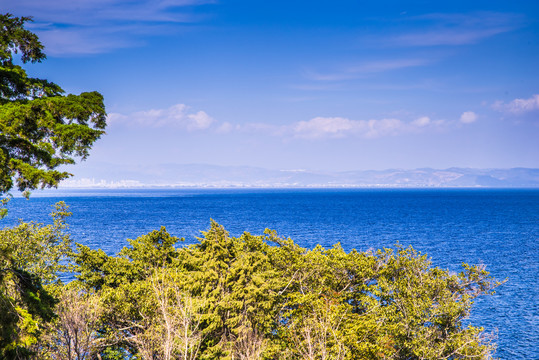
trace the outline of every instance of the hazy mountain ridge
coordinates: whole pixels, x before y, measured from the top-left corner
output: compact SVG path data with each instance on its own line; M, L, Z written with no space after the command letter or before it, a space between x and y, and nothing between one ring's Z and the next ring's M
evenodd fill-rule
M64 183L62 187L78 188L133 187L539 187L539 169L522 168L496 169L452 168L444 169L421 168L412 170L398 169L336 172L301 170L275 170L246 166L224 166L197 164L163 164L150 167L120 167L113 165L101 164L98 168L86 169L91 176L86 175L82 172Z

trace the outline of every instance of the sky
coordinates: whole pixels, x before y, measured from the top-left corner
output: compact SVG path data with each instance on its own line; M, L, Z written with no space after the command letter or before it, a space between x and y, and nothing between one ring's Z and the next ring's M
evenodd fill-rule
M75 174L104 165L141 166L156 164L200 164L257 166L270 169L302 169L328 171L466 167L485 168L539 167L539 1L364 1L144 0L0 0L0 8L17 16L33 16L34 22L26 26L37 34L45 46L45 62L25 65L28 74L58 83L68 94L96 90L103 94L108 114L107 134L95 144L87 161L68 169Z

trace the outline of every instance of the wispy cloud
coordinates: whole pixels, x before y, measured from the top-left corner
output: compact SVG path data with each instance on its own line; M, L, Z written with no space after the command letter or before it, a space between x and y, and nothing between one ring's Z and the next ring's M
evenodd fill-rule
M144 0L140 1L110 0L60 0L52 1L30 0L0 0L0 5L5 12L10 12L18 16L34 15L35 23L29 25L40 37L46 47L46 53L54 55L66 55L108 52L114 49L140 45L143 41L144 35L169 33L180 24L195 23L204 19L204 15L199 13L195 10L196 6L214 2L209 0Z
M215 1L193 0L178 1L162 0L144 0L136 1L114 0L57 0L53 1L31 0L24 0L12 1L1 0L0 5L6 10L17 14L22 12L26 15L34 14L37 21L76 25L96 25L111 20L132 22L136 21L145 23L154 22L181 22L192 21L195 15L186 11L185 8L214 2Z
M444 29L430 30L426 32L422 32L405 34L393 37L388 42L393 45L398 46L432 46L473 44L483 39L505 32L512 30L510 27L500 27L502 28L482 29L478 29L474 30L470 29Z
M184 104L177 104L165 109L154 109L136 112L128 115L117 113L111 113L108 117L108 123L112 125L116 124L126 126L151 127L167 127L191 131L206 130L216 121L204 111L194 111L188 106Z
M474 44L496 35L511 31L523 26L524 16L512 14L488 12L477 12L468 14L428 14L400 19L399 26L394 29L388 28L381 34L363 37L359 40L364 46L379 48L411 48L441 46L452 46ZM304 70L303 74L306 79L317 81L335 82L365 78L376 74L432 65L445 56L443 52L434 53L430 50L422 50L424 53L413 56L396 58L381 58L369 61L365 61L345 66L336 66L332 69L324 71L317 69Z
M489 12L479 12L468 14L429 14L407 18L417 27L421 29L414 29L403 33L387 36L383 39L378 39L378 43L393 46L410 47L447 46L474 44L484 39L503 33L511 31L521 26L523 17L518 15L513 14Z
M518 98L508 103L500 101L496 101L492 106L497 111L509 113L517 115L523 114L539 110L539 94L535 94L529 98L525 99Z
M77 54L81 55L88 54L95 54L112 51L112 50L142 45L143 43L140 38L118 35L118 29L104 28L97 30L89 27L79 28L69 28L59 29L53 25L41 26L41 30L39 31L40 39L45 46L45 50L47 54L60 56L70 54L70 55ZM130 28L124 28L126 31Z
M336 81L356 79L364 77L368 75L412 67L417 67L427 65L432 62L430 59L422 58L405 58L403 59L386 59L361 63L341 68L331 72L322 72L309 70L304 72L304 76L310 80L325 81Z

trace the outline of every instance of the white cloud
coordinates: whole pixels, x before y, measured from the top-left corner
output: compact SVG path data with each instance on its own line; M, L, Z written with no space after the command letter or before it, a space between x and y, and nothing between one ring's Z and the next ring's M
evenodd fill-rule
M389 118L362 120L355 120L343 117L316 117L309 120L298 121L287 125L278 125L270 123L254 122L241 124L228 122L218 123L204 111L194 111L188 106L184 104L177 104L166 109L153 109L126 114L112 113L108 116L109 125L135 126L153 128L160 127L182 129L188 131L192 131L212 129L214 132L223 134L242 133L262 134L287 139L293 138L316 139L354 137L359 138L376 138L434 131L446 128L450 125L455 126L456 122L448 122L439 119L434 120L427 116L423 116L407 122L397 118ZM477 115L472 112L465 112L461 115L460 122L469 123L477 120Z
M270 136L282 137L284 139L291 138L318 139L354 137L361 138L378 138L388 136L396 136L410 133L414 133L437 130L447 126L448 123L443 120L433 120L427 116L423 116L411 121L403 121L397 118L388 118L364 120L354 120L343 117L316 117L309 120L305 120L292 123L288 125L276 125L268 123L256 123L236 124L224 123L216 130L222 133L239 132L264 134Z
M396 135L401 132L402 132L405 126L401 120L397 119L384 119L378 120L372 119L367 121L368 131L364 135L364 137L371 138L384 136L389 135Z
M426 116L422 117L421 117L413 121L412 124L414 126L420 127L424 127L430 124L431 122L430 118Z
M317 139L318 138L338 138L352 136L363 138L375 138L400 135L407 133L415 133L429 130L438 129L447 124L442 120L432 120L427 115L416 119L410 122L406 122L396 118L373 119L367 120L353 120L341 117L317 117L307 121L301 121L293 124L290 128L294 137Z
M533 96L527 99L522 99L518 98L514 100L509 103L505 103L501 101L495 102L492 107L496 110L509 113L516 114L522 114L534 111L539 110L539 94L534 94Z
M109 124L137 125L144 127L167 127L183 129L189 131L204 130L208 128L216 121L204 111L193 112L190 107L184 104L177 104L165 109L154 109L136 112L129 115L114 113L109 114L108 119Z
M307 121L299 121L294 127L294 132L299 135L302 135L306 137L320 137L326 135L335 136L339 136L346 132L358 127L359 123L345 118L337 117L323 118L325 117L317 117Z
M466 111L465 113L464 111L460 117L460 122L466 124L472 123L476 121L478 117L479 116L475 113L471 111Z
M367 138L371 138L396 134L399 130L403 128L403 124L399 119L361 120L352 120L340 117L317 117L307 121L301 121L292 126L293 136L305 138L320 138L327 137L336 138L351 135Z
M208 114L203 111L199 111L195 113L186 115L189 121L188 122L188 129L195 130L201 129L205 129L209 128L214 121Z

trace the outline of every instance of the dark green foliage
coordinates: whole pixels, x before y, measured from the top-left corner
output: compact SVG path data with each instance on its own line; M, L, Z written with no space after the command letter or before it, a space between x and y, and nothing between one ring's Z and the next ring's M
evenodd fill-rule
M41 333L40 327L54 318L53 308L57 300L48 292L44 288L39 278L23 270L6 268L0 278L0 282L4 285L0 292L0 324L0 356L4 359L17 359L26 357L32 354L31 346L35 344Z
M71 248L69 236L64 232L66 228L65 217L69 215L64 204L60 203L52 215L54 220L52 225L45 225L33 223L22 223L17 227L0 230L0 359L25 359L33 353L33 349L37 346L45 325L54 318L54 307L57 301L50 291L52 286L61 286L58 279L58 274L66 269L65 262L68 258Z
M21 63L33 63L40 62L46 58L43 48L36 35L25 29L24 24L32 19L25 17L20 18L4 13L0 18L0 193L7 193L14 187L22 191L57 186L60 181L70 176L68 172L58 170L59 166L74 163L74 157L86 158L93 143L103 134L106 123L106 116L102 95L96 92L89 92L78 95L66 94L58 85L43 79L29 77L24 69L13 62L13 55L20 53Z
M12 53L20 51L22 53L21 60L24 62L30 62L34 63L42 60L46 57L42 52L43 46L39 41L37 36L24 28L24 22L31 21L31 17L14 17L10 14L0 14L0 19L2 26L2 31L0 34L0 60L4 62L12 60Z
M189 287L192 294L201 297L207 301L203 323L207 341L203 345L203 359L226 358L237 358L238 346L244 342L252 342L255 334L262 336L270 336L276 326L278 317L277 303L279 298L278 290L283 287L283 281L272 266L272 254L276 249L268 244L265 237L255 236L245 233L239 238L230 237L221 225L212 222L211 227L200 240L201 243L186 250L189 254L184 266L192 269L188 276L193 280Z

